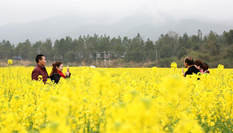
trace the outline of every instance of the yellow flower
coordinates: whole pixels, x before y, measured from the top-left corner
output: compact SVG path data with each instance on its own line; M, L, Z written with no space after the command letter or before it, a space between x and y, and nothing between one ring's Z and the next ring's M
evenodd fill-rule
M224 65L220 64L219 64L217 68L219 69L217 70L223 70L224 69Z
M4 67L0 68L0 132L54 132L63 133L78 132L123 133L134 132L132 133L189 132L195 133L204 132L232 132L232 122L233 117L232 110L233 105L232 80L233 69L222 69L225 67L220 67L221 71L221 77L218 69L211 69L211 74L201 76L199 81L194 75L187 78L183 77L180 69L177 69L177 64L172 63L171 67L175 69L174 71L169 68L100 68L92 69L88 67L71 67L72 77L69 79L61 79L58 84L53 84L49 79L45 85L43 82L33 82L30 77L33 67L10 67L10 69ZM50 67L46 69L50 72L52 68ZM41 74L38 79L42 80Z
M171 64L171 68L174 68L172 69L177 68L177 63L176 62L172 62Z
M43 79L42 75L38 75L38 79L39 81Z
M8 65L12 65L13 64L13 60L12 59L8 59Z

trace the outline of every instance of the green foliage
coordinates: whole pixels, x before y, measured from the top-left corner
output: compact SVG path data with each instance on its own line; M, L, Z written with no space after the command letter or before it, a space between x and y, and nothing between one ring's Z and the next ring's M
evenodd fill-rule
M195 59L200 59L208 63L211 67L215 67L219 64L223 64L226 67L233 67L233 29L220 35L217 34L212 31L207 35L203 36L200 29L198 30L197 35L192 35L190 36L186 33L180 36L174 32L170 32L164 35L161 35L157 41L153 41L149 39L143 40L139 32L134 38L122 37L111 37L104 35L98 36L100 35L95 34L92 36L89 35L76 38L67 37L55 40L54 42L48 39L45 41L39 41L32 43L28 40L21 42L16 45L12 44L8 41L3 40L0 44L0 59L6 59L14 57L20 57L24 60L29 60L33 61L36 54L42 54L46 55L48 61L62 61L67 63L80 62L95 62L96 56L96 52L111 52L111 59L122 60L125 62L135 62L139 63L154 62L155 66L168 67L172 61L178 62L178 66L183 66L183 58L187 56L191 56Z

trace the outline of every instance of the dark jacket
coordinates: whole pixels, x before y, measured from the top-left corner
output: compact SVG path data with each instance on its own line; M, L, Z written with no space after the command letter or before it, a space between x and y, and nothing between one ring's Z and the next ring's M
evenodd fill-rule
M32 78L32 80L38 80L39 75L41 75L44 83L46 83L47 79L49 78L46 68L43 66L37 65L32 72L31 76Z
M199 73L200 72L195 66L191 66L191 68L190 66L186 72L185 72L184 76L186 77L186 75L190 75Z
M53 83L58 83L61 77L58 73L55 73L50 76L51 81L55 82Z
M50 77L51 81L52 81L57 84L62 76L58 73L53 73ZM70 78L71 74L71 72L69 76L65 76L65 78Z

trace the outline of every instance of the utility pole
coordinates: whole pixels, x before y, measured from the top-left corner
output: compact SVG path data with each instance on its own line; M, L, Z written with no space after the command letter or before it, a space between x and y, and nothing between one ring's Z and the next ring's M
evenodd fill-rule
M97 60L98 56L97 58L98 54L96 51L96 66L97 64Z
M108 65L110 65L110 51L108 51Z
M110 65L111 59L111 55L110 51L104 51L102 52L97 52L95 53L96 55L95 59L96 65L99 63L98 60L101 60L101 63L104 63L102 65L106 66L109 65ZM103 61L105 62L102 62Z
M156 65L158 62L158 52L156 47Z
M104 66L106 66L106 52L104 50Z

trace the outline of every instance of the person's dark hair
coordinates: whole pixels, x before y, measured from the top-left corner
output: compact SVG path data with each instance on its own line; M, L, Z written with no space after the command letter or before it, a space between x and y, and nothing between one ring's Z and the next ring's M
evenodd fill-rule
M204 71L208 70L209 67L207 63L203 63L203 67L202 67Z
M37 55L35 59L36 63L40 62L38 61L41 60L44 55L42 54L38 54L40 55Z
M199 67L203 68L203 62L200 60L195 60L194 64L197 66L201 66Z
M186 57L184 60L184 61L188 66L193 65L194 65L194 62L192 58L190 57Z
M59 66L63 63L59 62L56 62L52 64L52 70L50 76L51 76L55 73L57 73L57 67L61 67Z

